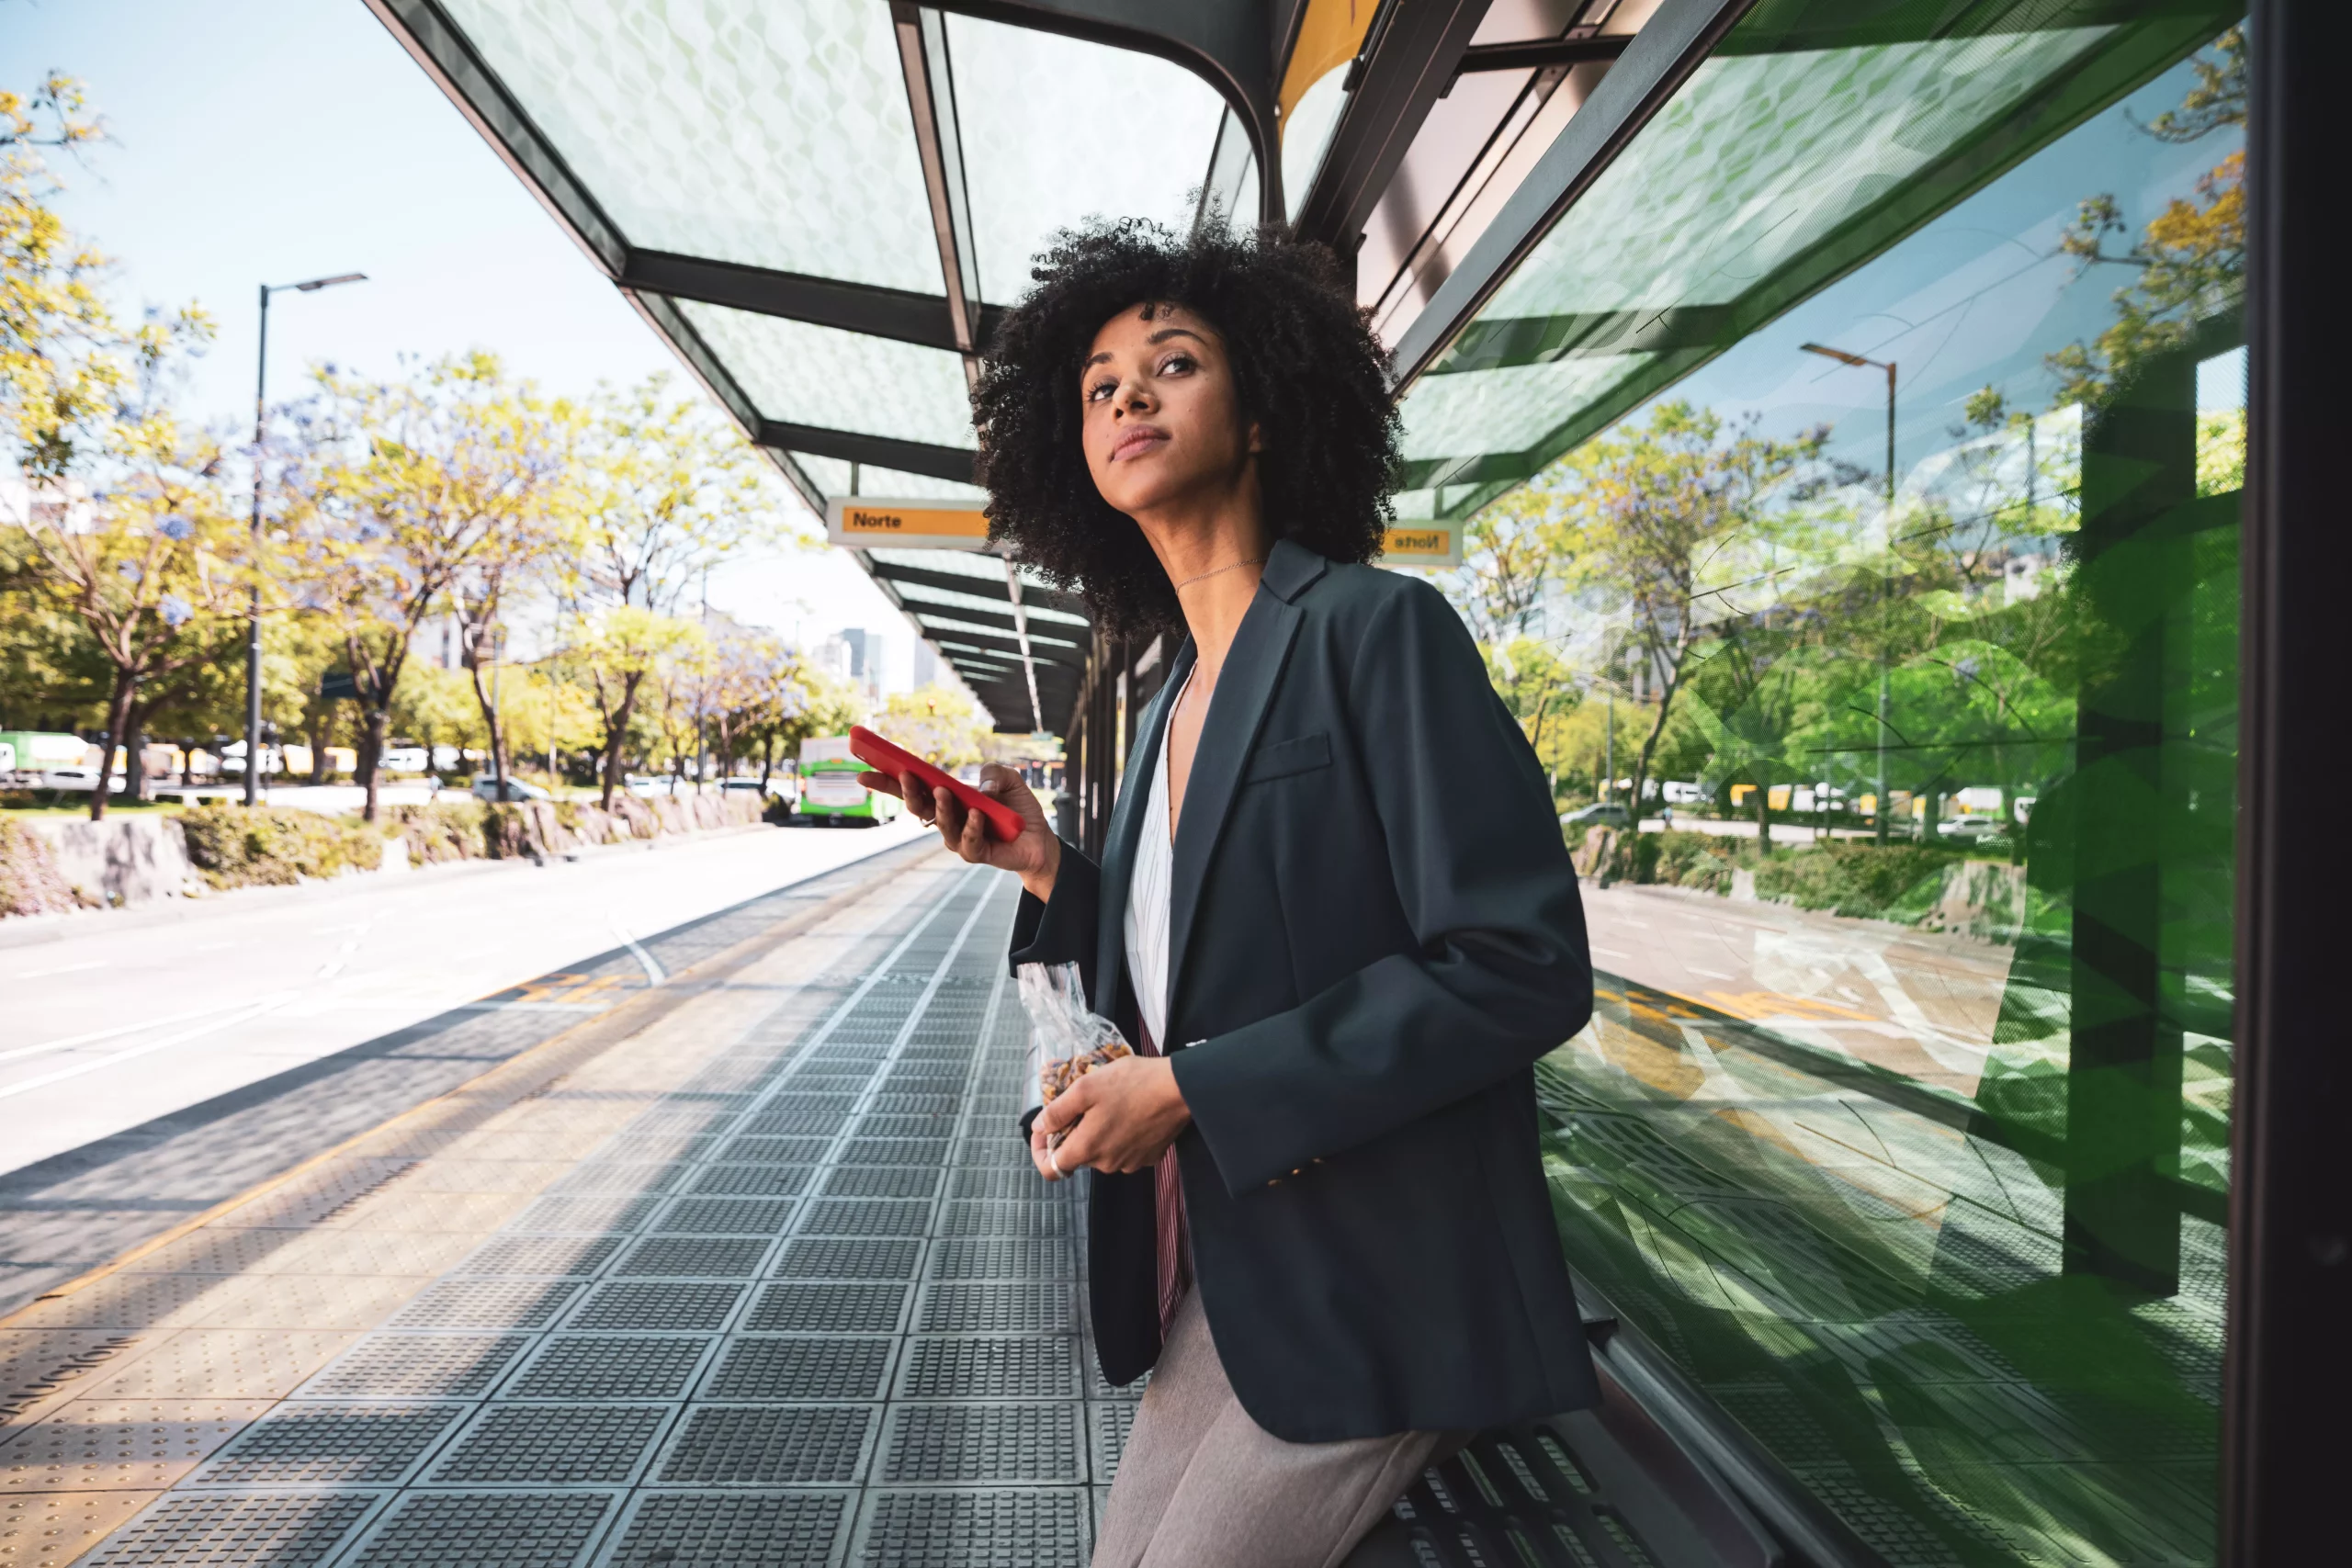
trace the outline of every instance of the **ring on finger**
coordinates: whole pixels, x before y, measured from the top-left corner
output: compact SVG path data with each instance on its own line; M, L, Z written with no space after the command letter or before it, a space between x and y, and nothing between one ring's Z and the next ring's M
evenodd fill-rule
M1049 1147L1048 1152L1049 1164L1057 1177L1065 1175L1058 1163L1058 1156L1057 1149Z

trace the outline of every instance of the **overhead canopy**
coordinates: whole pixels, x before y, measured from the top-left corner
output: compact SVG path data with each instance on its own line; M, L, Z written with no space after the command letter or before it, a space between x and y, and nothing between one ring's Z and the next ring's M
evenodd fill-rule
M966 397L977 355L1052 232L1091 217L1146 217L1180 228L1217 212L1238 220L1287 220L1357 268L1359 299L1391 342L1451 329L1484 299L1453 281L1490 226L1532 232L1558 210L1515 216L1519 188L1661 29L1643 81L1713 42L1712 23L1741 0L951 0L931 6L878 0L370 0L367 2L815 508L851 494L969 502L976 451ZM1077 687L1066 673L1092 644L1077 606L983 558L907 560L864 549L859 558L989 706L1001 729L1069 731ZM1417 396L1412 430L1420 515L1540 453L1548 440L1467 373L1488 367L1467 348ZM970 580L960 600L926 599L917 572ZM1651 261L1629 229L1614 265ZM1557 313L1532 295L1521 312Z
M2117 0L2057 0L2057 4L1822 8L1759 6L1729 30L1661 112L1593 178L1567 213L1492 282L1487 299L1448 344L1424 327L1406 336L1434 345L1403 402L1408 492L1398 509L1408 516L1464 517L1537 473L1584 440L2088 117L2225 25L2229 5L2129 6Z

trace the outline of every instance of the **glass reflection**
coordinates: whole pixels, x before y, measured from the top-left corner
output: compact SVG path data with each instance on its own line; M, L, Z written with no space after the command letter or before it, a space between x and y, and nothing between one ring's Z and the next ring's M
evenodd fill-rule
M1594 1024L1544 1064L1551 1174L1571 1258L1600 1292L1883 1556L1895 1563L2210 1561L2213 1553L2229 1101L2238 508L2243 472L2243 40L2218 7L2193 38L2095 18L1926 42L1829 37L1813 6L1803 36L1761 7L1608 176L1738 220L1679 232L1670 272L1608 282L1571 214L1412 400L1420 509L1476 517L1457 594L1557 787L1588 891L1602 1004ZM1695 156L1723 80L1770 79L1786 131L1720 164ZM1852 156L1823 164L1817 119L1868 129ZM2095 56L2106 84L2047 85ZM2049 125L2047 94L2077 96L2069 121Z

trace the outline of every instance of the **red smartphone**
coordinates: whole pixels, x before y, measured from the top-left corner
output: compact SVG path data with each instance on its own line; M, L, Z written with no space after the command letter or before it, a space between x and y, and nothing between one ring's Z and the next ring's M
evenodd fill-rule
M967 808L979 812L991 837L1006 842L1019 836L1024 825L1019 814L1008 806L917 757L862 726L854 726L848 734L851 754L875 769L903 780L909 773L922 780L935 791L945 791L954 795Z

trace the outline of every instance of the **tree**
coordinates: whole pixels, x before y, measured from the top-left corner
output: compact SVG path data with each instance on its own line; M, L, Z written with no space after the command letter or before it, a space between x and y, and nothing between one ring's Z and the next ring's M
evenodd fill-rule
M220 625L240 618L245 604L244 525L232 513L217 479L222 457L217 446L194 437L167 412L119 423L107 435L120 469L89 503L86 518L72 504L40 508L0 548L0 568L54 610L79 622L107 669L104 751L90 807L94 819L106 816L116 752L138 730L155 687L215 651Z
M623 748L649 674L660 654L647 639L674 648L673 634L655 631L655 622L676 615L688 591L718 561L747 543L776 536L785 502L749 444L707 404L672 396L665 377L657 375L628 389L602 389L583 426L579 489L571 517L568 578L562 592L587 631L573 658L585 664L602 723L602 802L609 809L621 778Z
M359 771L367 790L365 819L379 816L379 770L395 694L418 627L437 607L457 607L460 589L487 571L501 584L518 556L507 540L552 538L548 518L560 505L566 449L555 411L506 380L496 356L480 352L434 362L405 382L370 383L321 371L322 410L307 425L305 443L285 489L296 604L335 620L362 716ZM495 725L477 659L469 659L486 725Z
M944 686L928 685L908 693L890 695L886 702L882 719L894 743L936 765L947 770L979 762L985 723L977 706L961 693Z
M0 405L5 405L18 461L33 482L60 479L74 468L75 447L105 425L129 373L120 355L120 333L97 288L109 263L100 252L75 237L48 203L61 188L45 155L47 150L73 152L103 140L105 133L74 79L53 72L26 95L0 87Z
M1781 441L1758 435L1755 418L1732 425L1714 413L1678 400L1659 404L1645 426L1626 425L1572 452L1544 481L1555 515L1549 530L1554 554L1574 562L1572 580L1623 595L1630 615L1628 653L1655 701L1651 721L1633 765L1632 799L1637 810L1657 748L1708 625L1769 601L1782 570L1774 564L1773 532L1785 517L1781 503L1809 499L1816 482L1812 471L1829 434L1824 425Z
M1548 490L1530 485L1514 490L1474 515L1464 533L1464 563L1456 575L1453 600L1464 612L1476 639L1483 645L1501 647L1529 630L1546 586L1564 564L1555 558L1554 498Z
M2047 356L2060 385L2054 403L2101 403L2141 360L2189 344L2200 322L2233 310L2243 296L2246 238L2244 150L2228 152L2197 181L2195 200L2172 197L2126 252L2109 253L2107 242L2128 231L2120 203L2111 192L2084 199L2060 246L2084 271L2094 265L2123 266L2138 276L2113 294L2117 320L2088 345L2077 342ZM2244 29L2233 26L2215 41L2212 53L2194 61L2198 83L2177 110L2167 111L2142 129L2160 140L2185 144L2222 130L2243 130L2247 118L2248 67Z
M698 652L705 636L696 623L629 605L616 605L592 617L583 617L573 626L564 662L580 670L597 713L600 746L598 767L604 806L609 809L623 774L623 758L642 689L672 659Z

